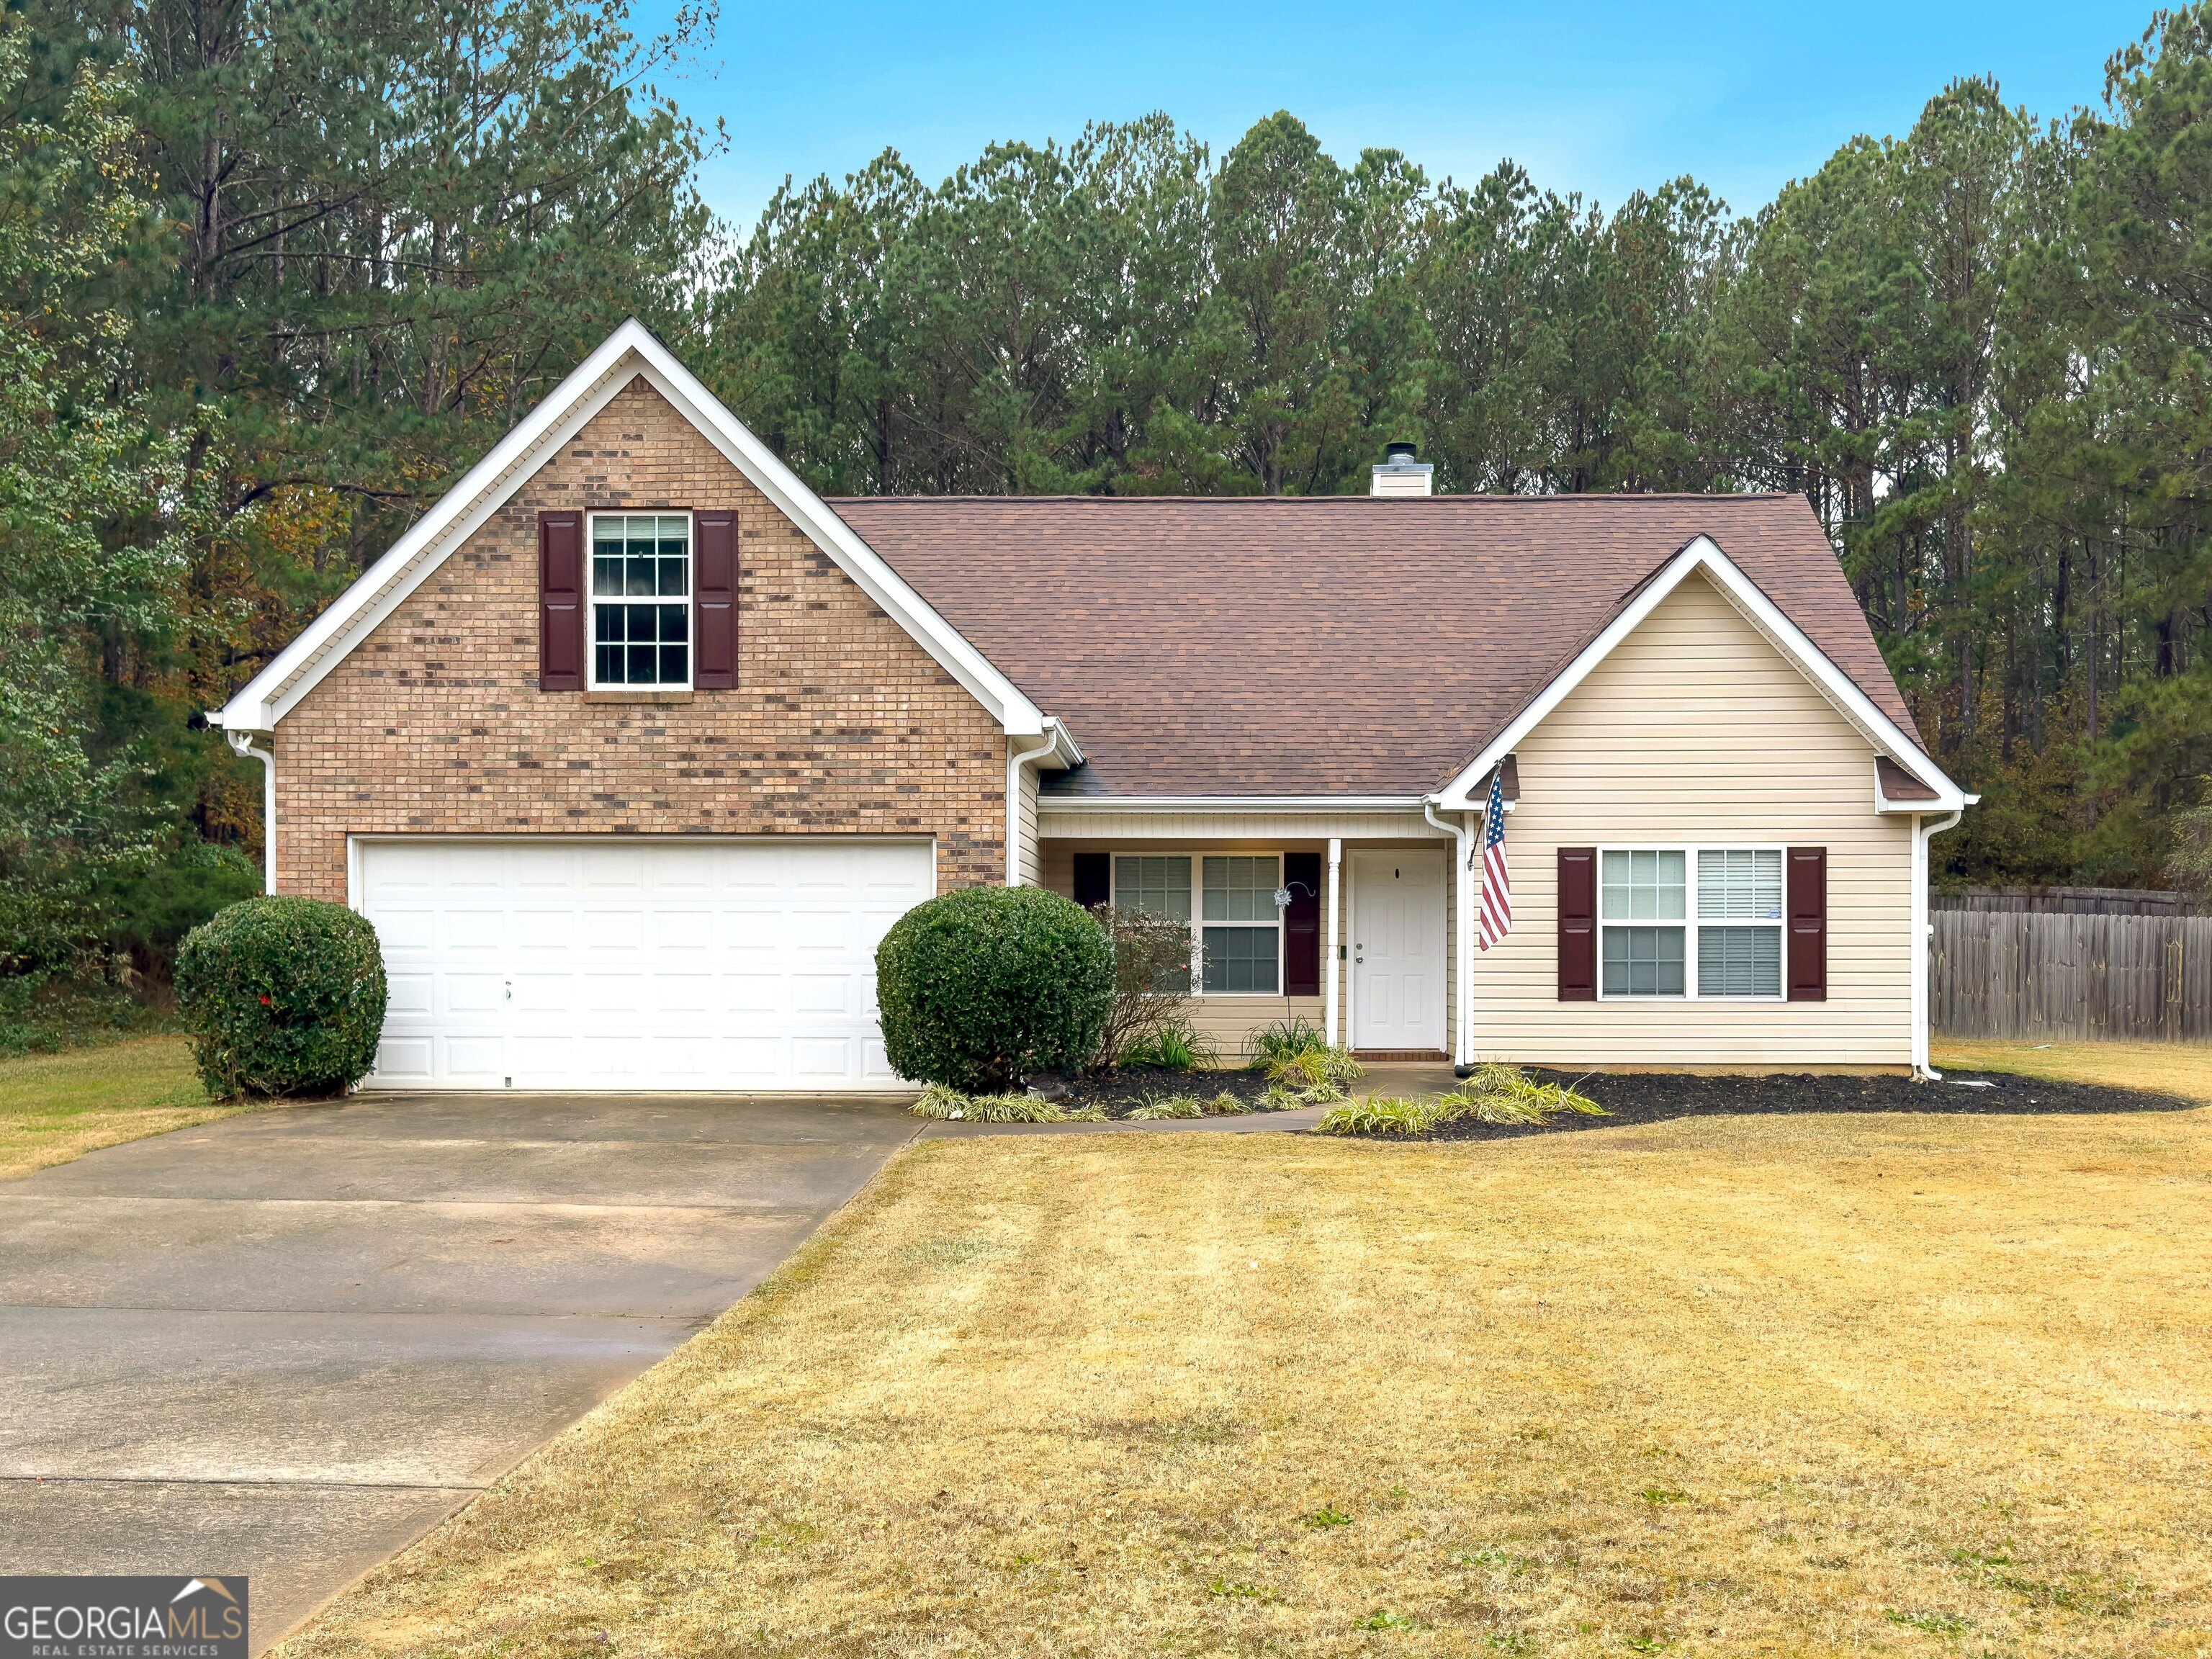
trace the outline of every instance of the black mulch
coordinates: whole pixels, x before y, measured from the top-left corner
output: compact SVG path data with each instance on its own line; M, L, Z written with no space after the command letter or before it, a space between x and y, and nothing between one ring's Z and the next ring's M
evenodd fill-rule
M1068 1109L1101 1108L1110 1119L1120 1119L1152 1097L1183 1094L1194 1095L1202 1103L1225 1091L1233 1094L1252 1111L1267 1109L1259 1103L1268 1085L1258 1073L1237 1070L1184 1072L1162 1067L1137 1066L1120 1068L1072 1080L1069 1093L1057 1103Z
M1442 1127L1431 1139L1461 1140L1504 1139L1534 1134L1646 1123L1689 1116L1787 1113L1903 1112L1925 1114L2024 1115L2192 1110L2199 1103L2160 1094L2085 1084L2051 1082L2004 1074L1946 1072L1942 1081L1917 1083L1901 1076L1813 1075L1705 1076L1657 1073L1586 1074L1534 1069L1528 1074L1540 1081L1568 1084L1607 1109L1605 1117L1561 1113L1543 1125L1490 1125L1465 1120Z

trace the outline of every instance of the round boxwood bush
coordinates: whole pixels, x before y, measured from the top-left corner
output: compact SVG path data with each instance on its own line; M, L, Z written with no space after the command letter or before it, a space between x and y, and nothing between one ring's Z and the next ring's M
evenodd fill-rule
M198 1069L210 1095L314 1096L340 1093L367 1073L373 1063L386 1008L386 980L376 933L368 920L341 905L298 897L259 896L230 905L186 936L178 952L174 982L179 1010L194 1035Z
M1066 898L1040 888L976 888L933 898L907 913L887 933L877 951L878 999L890 1063L902 1077L974 1093L1010 1089L1022 1076L1065 1070L1089 1062L1101 1042L1115 988L1112 951L1106 933L1089 914Z

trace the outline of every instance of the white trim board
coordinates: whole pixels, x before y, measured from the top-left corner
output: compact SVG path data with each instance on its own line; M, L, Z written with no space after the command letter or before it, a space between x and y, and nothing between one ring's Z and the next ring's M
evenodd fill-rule
M633 317L622 325L397 541L369 570L214 715L210 723L234 731L269 732L334 667L633 380L641 376L989 712L1009 736L1041 736L1045 730L1043 713L954 629L724 406L645 325Z
M1480 811L1486 802L1475 796L1494 766L1514 750L1662 602L1694 574L1702 573L1741 615L1778 651L1873 747L1938 793L1936 800L1916 804L1923 813L1962 810L1971 799L1711 540L1696 537L1657 572L1601 633L1441 791L1436 801L1441 811Z

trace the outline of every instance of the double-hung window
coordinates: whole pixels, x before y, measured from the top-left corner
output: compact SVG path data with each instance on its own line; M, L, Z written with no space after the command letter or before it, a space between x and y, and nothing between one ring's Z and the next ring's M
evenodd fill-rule
M593 689L687 690L691 685L692 592L691 524L687 514L595 514L592 515L591 611Z
M1210 994L1276 995L1281 982L1281 910L1275 902L1281 866L1279 856L1209 855L1203 859L1202 989Z
M1113 861L1113 903L1119 908L1139 911L1188 925L1192 917L1191 859L1187 855L1117 855ZM1188 991L1190 975L1187 965L1178 972L1164 975L1154 988L1164 993Z
M1601 994L1603 998L1778 998L1782 995L1783 854L1780 848L1693 848L1601 849L1600 875Z
M1202 994L1279 994L1282 982L1282 909L1275 902L1282 870L1279 855L1115 854L1113 860L1112 901L1115 906L1166 917L1193 927L1197 988ZM1188 974L1171 988L1191 988Z

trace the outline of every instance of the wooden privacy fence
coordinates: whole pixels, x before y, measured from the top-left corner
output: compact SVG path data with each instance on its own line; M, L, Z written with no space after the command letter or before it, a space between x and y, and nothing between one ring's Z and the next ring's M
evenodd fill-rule
M1959 1037L2212 1041L2212 917L2163 915L2038 913L2021 910L1936 909L1931 915L1930 1018L1936 1031Z

